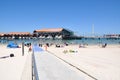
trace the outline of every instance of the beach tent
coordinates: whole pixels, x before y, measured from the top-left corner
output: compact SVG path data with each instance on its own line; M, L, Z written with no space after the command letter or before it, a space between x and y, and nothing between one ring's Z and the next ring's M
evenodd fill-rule
M8 44L7 47L12 48L18 48L20 47L16 44L12 42Z

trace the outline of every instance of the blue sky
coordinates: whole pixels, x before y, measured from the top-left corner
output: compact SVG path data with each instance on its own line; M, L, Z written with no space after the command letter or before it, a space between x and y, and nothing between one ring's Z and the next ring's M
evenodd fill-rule
M62 27L71 30L75 32L75 34L81 35L86 34L91 34L92 32L92 26L94 23L94 30L95 34L111 34L113 33L120 34L120 0L0 0L0 32L31 32L36 29L49 28L60 28Z

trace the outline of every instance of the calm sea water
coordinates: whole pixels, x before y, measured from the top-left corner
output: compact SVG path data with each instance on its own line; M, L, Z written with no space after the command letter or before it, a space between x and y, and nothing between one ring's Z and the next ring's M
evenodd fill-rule
M15 42L19 44L21 44L23 42L27 43L28 42L32 43L33 44L39 44L37 43L43 44L47 43L60 44L66 43L71 44L86 44L90 45L103 44L105 43L110 44L118 44L116 45L120 44L120 39L104 39L106 38L99 39L95 38L97 39L87 38L83 38L81 39L67 40L55 39L57 40L47 39L36 39L22 40L0 40L0 44L7 44L11 42Z

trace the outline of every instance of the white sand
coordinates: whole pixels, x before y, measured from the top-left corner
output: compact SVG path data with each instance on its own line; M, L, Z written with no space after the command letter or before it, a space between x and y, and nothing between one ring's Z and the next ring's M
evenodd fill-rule
M48 50L49 51L53 53L59 57L72 64L82 70L91 75L99 80L120 80L120 46L116 45L112 46L108 46L105 48L101 48L97 46L88 46L85 48L78 48L78 45L74 45L70 46L66 46L62 48L55 48L55 46L49 47ZM30 80L31 78L30 73L31 75L30 66L31 66L30 62L31 58L28 52L28 48L25 47L25 54L26 55L22 56L22 52L21 48L14 49L6 48L6 45L1 45L0 48L0 57L7 56L9 56L11 52L12 53L16 56L14 57L10 57L2 59L0 59L0 80ZM75 53L70 53L69 50L73 50L78 52ZM79 73L81 74L81 72L75 69L72 69ZM63 53L64 50L68 50L68 53ZM27 77L26 75L27 73ZM88 80L87 78L86 80Z
M31 72L30 70L26 70L25 68L26 64L26 60L27 60L29 55L28 52L28 48L25 47L25 54L26 55L22 56L22 48L7 48L6 45L0 45L0 57L6 56L10 56L11 53L15 54L14 55L14 57L2 58L0 60L0 80L23 80L23 77L25 77L24 80L26 77L22 75L26 73L26 71ZM31 74L26 74L28 75L32 74L30 73ZM27 78L26 80L28 80Z
M101 48L98 46L88 46L85 48L78 48L78 45L71 45L73 46L69 45L71 46L66 46L62 48L55 48L55 46L49 47L48 50L49 51L53 53L59 57L70 63L74 65L80 69L91 75L99 80L120 80L120 46L118 45L112 45L108 46L105 48ZM73 50L78 52L75 53L70 53L69 50ZM68 53L63 53L64 50L68 50Z

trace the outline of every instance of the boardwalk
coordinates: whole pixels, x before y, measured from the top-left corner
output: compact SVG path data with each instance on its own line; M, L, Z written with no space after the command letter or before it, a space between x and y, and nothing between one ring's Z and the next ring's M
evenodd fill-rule
M62 61L57 58L53 55L45 51L40 51L42 52L38 51L40 52L36 51L38 52L34 52L34 56L37 70L38 79L41 80L85 80L84 77L80 75L74 71L64 64L63 63Z

